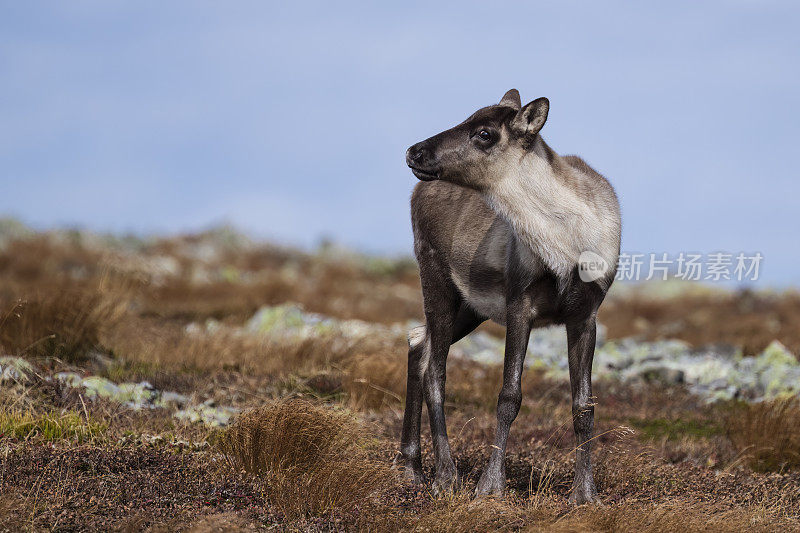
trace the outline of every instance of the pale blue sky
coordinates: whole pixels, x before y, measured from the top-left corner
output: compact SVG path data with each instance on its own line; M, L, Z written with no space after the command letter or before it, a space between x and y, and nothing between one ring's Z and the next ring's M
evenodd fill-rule
M404 164L405 147L461 121L478 107L495 102L511 87L519 88L524 101L549 96L552 110L542 135L559 154L578 153L613 181L623 208L623 249L630 251L762 251L764 284L800 284L799 185L794 155L800 142L800 8L796 2L711 2L629 3L588 2L510 3L495 2L346 4L342 2L2 2L0 11L0 214L12 214L38 227L77 225L99 230L145 232L190 230L227 220L259 236L302 245L314 244L322 234L367 251L408 253L412 250L407 200L415 180Z

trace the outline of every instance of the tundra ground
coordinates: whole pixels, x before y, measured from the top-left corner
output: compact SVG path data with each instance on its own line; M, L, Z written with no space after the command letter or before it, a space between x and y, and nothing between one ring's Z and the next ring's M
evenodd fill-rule
M402 421L406 350L401 324L422 318L419 285L414 262L358 256L329 247L310 254L251 242L225 229L192 236L146 240L99 237L79 232L33 233L5 224L0 244L0 354L21 358L29 367L5 359L0 395L0 530L276 530L473 531L764 531L800 529L800 405L792 396L753 404L741 402L707 403L679 386L597 381L595 478L604 506L568 506L574 449L568 383L532 369L525 370L523 407L511 433L507 463L508 495L502 500L473 500L470 496L490 451L501 368L461 358L448 361L448 429L463 489L447 497L433 497L428 487L409 486L393 467ZM610 338L681 339L694 345L727 344L753 355L777 339L795 354L800 353L800 297L795 293L728 292L692 287L667 296L648 290L613 290L600 315ZM353 340L327 330L301 337L249 334L242 327L261 307L289 302L331 317L388 325L380 333ZM169 391L184 404L181 411L164 401L122 402L56 376L74 376L116 384L148 381L154 391ZM426 474L433 477L429 434L422 434ZM221 405L237 416L214 419ZM486 325L483 330L502 335L502 328Z

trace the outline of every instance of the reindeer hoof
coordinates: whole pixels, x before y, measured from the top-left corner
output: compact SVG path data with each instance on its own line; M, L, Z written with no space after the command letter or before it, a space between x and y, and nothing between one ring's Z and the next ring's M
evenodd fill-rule
M588 480L590 481L579 483L574 483L569 498L569 502L571 505L578 506L588 504L603 506L596 489L593 480Z
M401 467L403 472L403 477L408 481L416 485L423 485L426 481L422 469L420 458L407 458L402 453L398 453L394 460L394 464Z
M425 484L426 480L421 468L409 465L405 465L404 470L404 478L416 485L421 485Z
M481 476L477 485L475 493L476 497L495 497L500 498L503 496L505 485L505 476L504 472L495 470L488 467Z
M438 496L454 492L458 489L459 483L459 479L457 471L454 464L450 463L447 467L438 469L433 483L432 490L434 495Z

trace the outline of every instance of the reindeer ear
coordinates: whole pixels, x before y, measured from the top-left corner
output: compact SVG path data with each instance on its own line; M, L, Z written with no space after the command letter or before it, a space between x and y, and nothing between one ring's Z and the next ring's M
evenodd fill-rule
M507 106L519 111L521 107L521 101L519 92L515 89L511 89L507 91L499 103L500 106Z
M519 135L534 135L539 132L544 125L548 116L549 106L549 101L546 97L541 97L529 103L518 112L511 122L511 128Z

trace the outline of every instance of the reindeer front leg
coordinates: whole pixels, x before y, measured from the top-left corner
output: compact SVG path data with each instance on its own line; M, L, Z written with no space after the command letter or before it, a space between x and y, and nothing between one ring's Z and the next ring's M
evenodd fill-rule
M458 485L458 473L454 462L452 458L447 433L444 408L444 400L446 376L446 362L452 336L452 323L445 321L440 321L435 324L429 322L429 356L423 382L425 399L429 417L436 472L433 484L433 494L441 494L455 490Z
M506 338L504 362L503 383L497 406L497 424L496 435L492 453L478 483L476 490L476 496L492 495L502 496L505 486L505 452L510 428L520 409L522 397L521 384L521 376L531 328L531 317L530 308L523 297L507 305L506 318Z
M576 458L575 475L570 496L570 502L577 505L594 502L600 503L593 477L590 451L594 419L594 401L592 395L591 376L596 337L596 320L594 312L588 319L567 324L569 368L572 397L572 410L574 429L576 440Z

